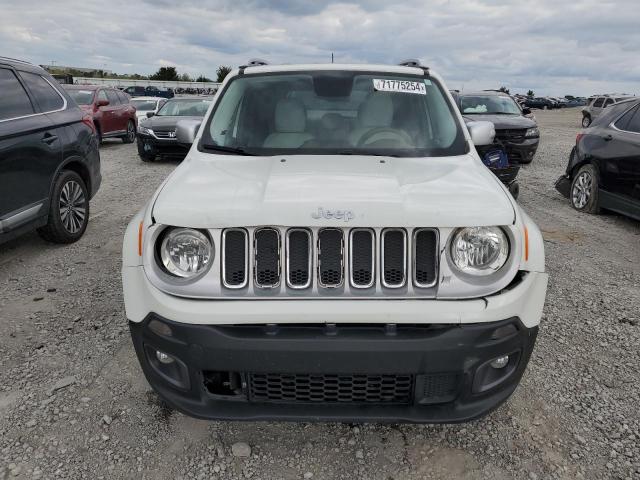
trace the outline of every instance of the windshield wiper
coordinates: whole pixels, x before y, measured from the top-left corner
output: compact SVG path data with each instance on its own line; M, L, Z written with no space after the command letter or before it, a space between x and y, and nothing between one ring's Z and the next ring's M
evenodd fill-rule
M353 150L347 149L349 150L341 150L336 152L336 154L341 155L354 155L371 156L394 157L399 157L399 155L395 154L380 153L380 152L365 150Z
M213 144L209 144L203 143L202 146L204 149L212 151L218 151L233 154L247 156L255 156L255 154L248 152L241 148L237 148L218 145Z

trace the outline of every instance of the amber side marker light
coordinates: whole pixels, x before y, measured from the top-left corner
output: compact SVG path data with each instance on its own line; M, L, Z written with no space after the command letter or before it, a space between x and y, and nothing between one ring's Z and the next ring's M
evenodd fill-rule
M526 226L524 228L524 245L525 261L528 261L529 253L529 245L528 230Z
M143 222L140 222L139 226L138 239L138 255L141 256L142 256L142 245L143 233Z

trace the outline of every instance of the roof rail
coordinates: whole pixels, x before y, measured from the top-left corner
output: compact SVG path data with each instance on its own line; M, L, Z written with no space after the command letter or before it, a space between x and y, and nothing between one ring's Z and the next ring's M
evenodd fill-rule
M241 65L239 68L239 74L242 75L244 74L244 70L249 67L264 66L269 65L267 64L269 63L264 60L255 58L249 60L246 65Z
M425 74L425 75L429 75L429 67L422 65L421 61L418 59L407 59L402 61L397 65L401 66L419 68L423 70Z
M264 66L268 65L268 62L264 60L255 58L254 59L250 59L247 64L247 66Z
M28 65L35 66L33 63L23 60L9 57L0 56L0 60L6 60L14 62L16 62Z

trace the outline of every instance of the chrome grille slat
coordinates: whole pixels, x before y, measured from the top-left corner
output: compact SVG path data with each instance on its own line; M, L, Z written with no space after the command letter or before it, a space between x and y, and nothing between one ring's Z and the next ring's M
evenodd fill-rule
M279 230L271 227L264 227L254 230L254 283L259 288L277 288L280 284L281 269L280 266L280 254L281 246Z
M325 228L318 231L317 252L318 285L324 288L336 288L342 286L344 278L344 235L342 229L334 228Z
M438 268L438 248L439 238L437 230L428 228L419 228L414 231L413 240L413 281L415 286L421 288L426 288L434 286L437 282Z
M221 262L222 274L222 282L225 287L231 289L240 289L246 287L248 283L248 261L249 257L248 246L248 235L246 230L238 228L225 229L222 233L222 243L223 261Z
M301 228L292 228L287 231L286 236L286 272L287 284L290 288L297 289L305 289L311 286L312 266L312 251L313 245L311 231Z
M351 287L362 289L371 288L375 282L375 243L376 241L375 232L369 229L356 228L350 231L349 244L349 267Z
M381 277L382 285L387 288L401 288L406 284L407 274L407 239L405 230L396 228L390 228L382 231L381 240Z

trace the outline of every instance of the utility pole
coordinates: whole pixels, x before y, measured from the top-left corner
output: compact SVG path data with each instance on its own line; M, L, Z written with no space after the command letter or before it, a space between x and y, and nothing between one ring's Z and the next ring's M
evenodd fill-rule
M334 61L334 54L332 51L331 56L331 62L333 65Z

